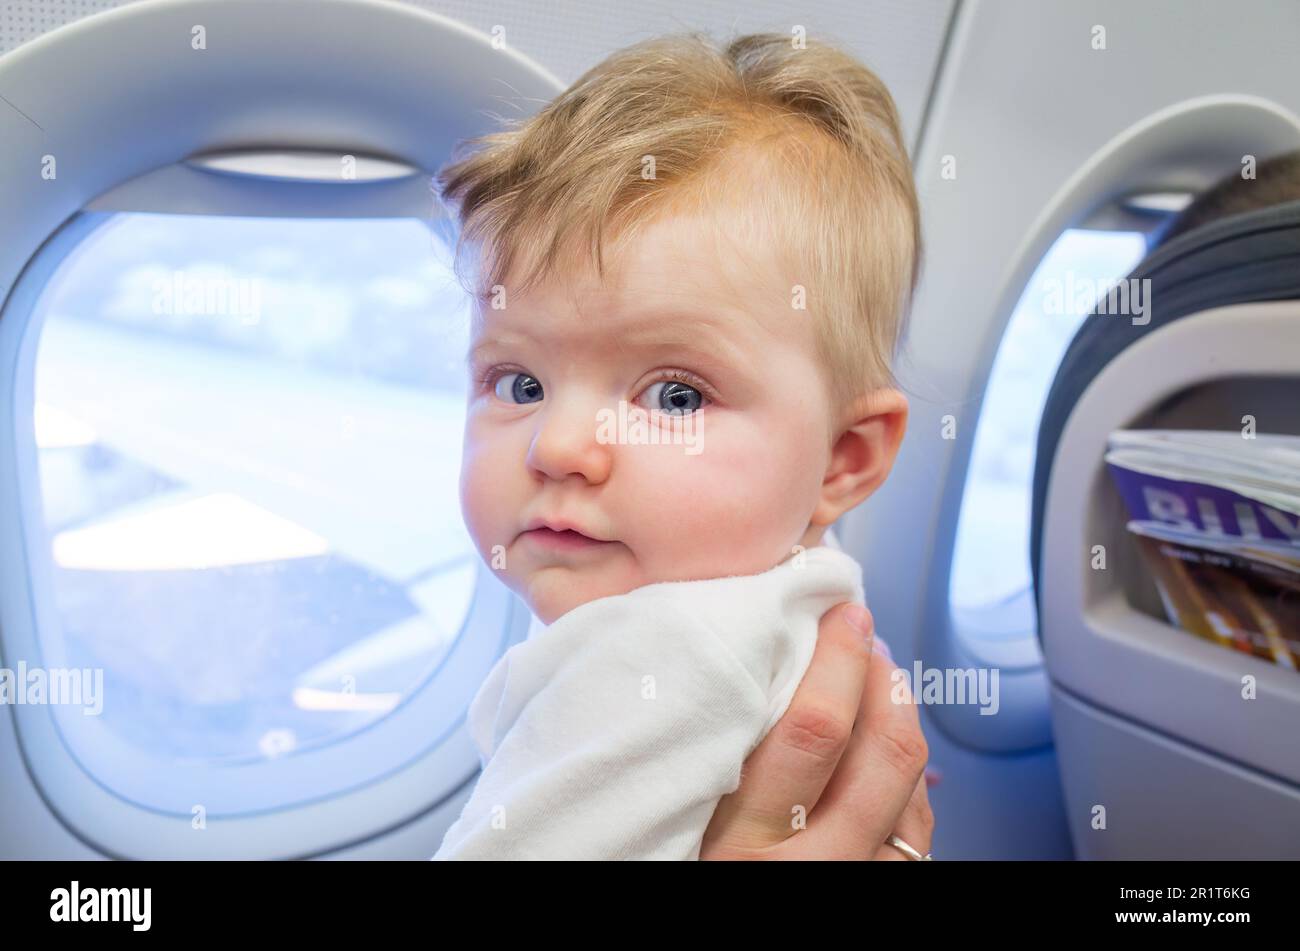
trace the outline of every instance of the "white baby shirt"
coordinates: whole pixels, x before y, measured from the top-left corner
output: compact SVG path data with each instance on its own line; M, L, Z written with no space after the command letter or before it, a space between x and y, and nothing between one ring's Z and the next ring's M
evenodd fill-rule
M812 658L821 615L838 603L864 600L860 565L840 549L820 546L799 552L765 573L699 581L658 583L580 605L503 653L469 707L468 726L484 764L477 786L433 859L697 859L703 834L720 798L738 788L742 763L784 713Z

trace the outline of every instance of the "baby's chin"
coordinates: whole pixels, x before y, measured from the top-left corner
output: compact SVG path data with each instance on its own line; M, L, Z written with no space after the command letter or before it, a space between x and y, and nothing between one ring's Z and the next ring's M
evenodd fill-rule
M545 625L549 625L579 606L602 597L626 592L635 586L595 585L591 579L581 577L582 573L553 568L538 571L523 581L517 592L528 605L533 614Z
M589 596L576 595L572 593L561 593L541 592L525 598L532 612L544 624L549 626L561 617L580 606L602 597L625 592L614 592L602 593Z
M597 599L624 594L644 586L656 583L702 580L737 574L752 573L748 570L722 569L715 572L701 571L686 573L668 573L661 576L651 575L632 578L615 575L600 575L589 568L576 570L552 566L535 572L520 583L511 585L543 624L549 625L574 609Z

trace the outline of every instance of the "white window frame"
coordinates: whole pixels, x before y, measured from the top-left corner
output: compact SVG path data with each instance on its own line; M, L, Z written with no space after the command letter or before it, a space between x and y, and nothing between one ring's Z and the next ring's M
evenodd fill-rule
M183 3L131 4L55 29L0 58L0 82L15 108L0 104L0 203L0 301L0 407L0 546L0 655L7 666L43 663L37 631L53 621L50 581L32 555L48 543L41 514L33 419L35 346L40 328L29 323L39 296L66 255L112 210L344 217L432 217L431 183L421 174L336 183L260 179L182 164L186 158L249 148L358 155L426 171L444 163L456 142L494 129L502 110L525 117L564 88L556 78L512 49L493 49L491 38L449 18L405 5L349 0L317 4L307 18L296 0L189 0ZM310 856L369 841L435 811L471 779L479 764L464 725L463 710L505 645L525 636L531 616L484 567L477 584L470 624L438 668L438 691L418 690L386 720L337 744L378 742L384 723L408 724L442 704L461 709L459 724L419 757L360 789L293 808L237 817L209 816L204 833L191 828L192 815L165 815L124 802L86 773L68 751L49 706L11 706L26 773L13 763L5 781L31 779L46 805L76 837L105 855L126 858L277 858ZM206 29L207 49L195 50L190 40L196 23ZM332 756L328 747L293 754L302 758ZM292 757L266 765L268 782ZM58 175L44 176L53 159Z

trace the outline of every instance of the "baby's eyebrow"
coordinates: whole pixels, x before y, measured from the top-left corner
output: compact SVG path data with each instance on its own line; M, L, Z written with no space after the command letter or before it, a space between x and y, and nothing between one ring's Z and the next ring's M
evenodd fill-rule
M532 341L532 336L525 333L519 334L508 331L492 333L475 343L472 338L466 356L467 362L473 362L474 358L482 351L496 347Z
M709 321L690 315L656 313L646 315L630 326L620 326L612 335L612 343L620 353L679 354L689 357L698 364L717 370L744 365L746 361L742 352L727 333ZM476 343L472 341L466 360L472 363L481 352L495 348L528 343L535 344L542 342L530 332L501 329L490 332Z
M693 335L665 334L657 336L648 335L640 339L619 338L617 344L620 352L635 353L677 355L688 357L694 361L715 368L735 366L744 362L736 348L721 334Z

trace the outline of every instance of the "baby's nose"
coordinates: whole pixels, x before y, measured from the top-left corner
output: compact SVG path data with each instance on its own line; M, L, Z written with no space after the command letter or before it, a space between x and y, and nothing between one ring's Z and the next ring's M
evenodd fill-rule
M531 443L527 459L528 466L554 480L563 480L574 473L594 484L602 483L608 478L611 464L611 448L599 438L601 408L590 400L553 401L538 417L538 426Z

